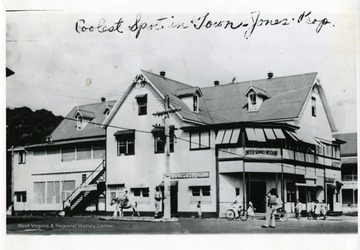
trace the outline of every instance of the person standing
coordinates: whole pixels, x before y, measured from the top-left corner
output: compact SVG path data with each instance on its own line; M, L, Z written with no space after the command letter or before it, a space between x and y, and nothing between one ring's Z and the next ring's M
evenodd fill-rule
M197 207L198 217L199 218L201 219L202 217L201 205L201 201L198 201Z
M154 218L158 218L159 208L160 210L161 203L163 196L162 198L162 194L159 187L157 185L155 189L156 191L154 195L155 203L155 213Z
M271 228L275 228L275 213L276 209L282 206L282 202L280 198L278 196L275 188L272 188L266 195L268 198L267 210L266 215L266 219L264 224L262 227L262 228L266 228L270 227Z
M65 209L64 208L65 212L65 216L67 217L70 217L71 215L71 200L69 199L67 200L66 200L64 205Z
M248 215L253 219L255 219L255 212L256 208L253 207L253 204L250 200L249 203L247 211Z
M303 210L303 204L298 200L297 199L297 203L295 207L295 217L298 219L300 219L301 215L301 211Z

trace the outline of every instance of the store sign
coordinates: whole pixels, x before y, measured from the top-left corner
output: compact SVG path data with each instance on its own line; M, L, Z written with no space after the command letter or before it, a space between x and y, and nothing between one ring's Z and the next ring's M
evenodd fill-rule
M245 150L245 155L260 156L270 156L277 157L279 155L279 151L277 150L268 150L256 149L252 149L250 150Z
M205 172L193 172L175 173L171 173L170 178L173 179L182 179L199 178L209 178L209 172L207 171Z

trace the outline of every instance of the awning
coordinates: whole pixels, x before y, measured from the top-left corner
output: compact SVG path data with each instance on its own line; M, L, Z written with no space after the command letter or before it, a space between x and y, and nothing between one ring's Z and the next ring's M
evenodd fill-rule
M135 137L135 130L121 130L119 131L118 131L115 133L114 134L115 137Z
M286 139L285 135L284 134L281 129L275 128L273 130L275 134L278 139Z
M248 140L251 141L257 141L257 138L255 132L253 128L245 128L245 129L247 136Z
M154 127L151 131L152 134L160 134L158 133L162 134L165 134L165 130L164 127Z
M316 185L315 184L305 183L295 183L296 186L310 187L314 187L315 189Z
M277 139L272 129L270 128L264 128L265 136L266 134L267 139L271 140L275 140Z
M142 94L144 95L138 95L134 98L137 99L142 99L147 98L147 94Z
M357 158L356 156L354 157L342 157L341 162L343 167L345 164L357 164Z
M285 132L295 141L299 141L299 139L297 137L295 132L287 131Z
M170 186L177 186L178 185L178 181L170 181ZM164 181L163 181L158 185L161 187L165 186L164 185Z

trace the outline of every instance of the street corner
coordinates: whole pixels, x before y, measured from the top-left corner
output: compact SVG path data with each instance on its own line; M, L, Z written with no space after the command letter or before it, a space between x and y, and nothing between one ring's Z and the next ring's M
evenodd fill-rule
M179 219L177 218L163 218L145 217L137 217L133 216L135 217L102 217L98 218L101 220L112 221L128 221L145 222L179 222Z

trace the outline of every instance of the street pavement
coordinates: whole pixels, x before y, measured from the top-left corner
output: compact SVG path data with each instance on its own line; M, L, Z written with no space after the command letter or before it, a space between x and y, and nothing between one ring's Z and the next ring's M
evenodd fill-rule
M221 218L207 218L203 219L195 218L177 218L170 220L158 219L154 219L150 217L128 217L113 219L111 217L91 216L57 217L45 216L25 216L21 217L7 217L7 234L36 235L57 235L80 234L92 234L97 235L112 234L358 234L358 217L350 216L327 217L326 221L309 220L305 217L298 220L294 218L289 218L288 222L276 222L276 228L261 228L264 222L263 218L252 219L250 218L246 221L237 220L231 221Z

